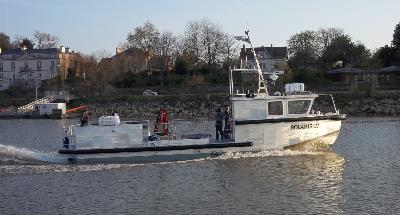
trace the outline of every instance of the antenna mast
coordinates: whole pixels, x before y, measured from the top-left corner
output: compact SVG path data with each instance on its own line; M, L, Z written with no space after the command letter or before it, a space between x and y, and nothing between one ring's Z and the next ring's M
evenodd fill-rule
M258 89L257 93L260 94L264 94L268 95L267 85L262 73L262 71L260 67L259 62L257 58L255 50L251 42L249 35L249 30L246 30L245 33L247 37L245 41L249 43L256 63L256 67L258 74Z

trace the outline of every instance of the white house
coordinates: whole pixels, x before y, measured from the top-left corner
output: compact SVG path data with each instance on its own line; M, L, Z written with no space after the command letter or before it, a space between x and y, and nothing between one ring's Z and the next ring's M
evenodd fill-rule
M257 47L253 49L255 49L256 55L263 73L270 73L278 71L283 71L285 66L288 59L287 51L287 47L272 47L272 44L271 47ZM251 51L251 48L247 48L243 47L240 54L240 59L242 64L242 68L246 68L251 69L257 67L255 62L254 57Z
M23 84L25 87L32 88L40 85L43 80L51 79L59 74L60 70L59 65L61 65L63 59L69 59L63 56L68 55L71 53L68 48L61 46L60 48L34 49L29 50L24 48L18 49L9 49L5 51L0 51L0 90L4 90L17 84Z

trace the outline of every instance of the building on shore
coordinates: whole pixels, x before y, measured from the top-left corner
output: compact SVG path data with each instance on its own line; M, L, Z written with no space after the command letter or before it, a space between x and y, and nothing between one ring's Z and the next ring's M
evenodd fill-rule
M16 49L10 49L3 51L0 50L0 90L5 90L15 86L20 86L24 88L32 88L39 87L44 80L52 79L61 74L65 79L69 58L73 53L70 49L63 46L59 48L35 49L28 49L24 48Z
M385 68L369 70L359 69L361 68L355 68L351 66L348 66L329 70L325 72L325 77L333 82L333 87L337 87L341 89L345 89L348 88L353 89L357 89L363 85L373 86L374 88L381 89L393 89L398 88L398 83L400 83L400 66L390 66Z
M263 73L270 73L278 71L283 71L287 63L288 57L287 51L287 47L273 47L272 45L269 47L258 47L254 48L260 66ZM249 68L247 69L255 68L256 65L253 53L251 52L251 48L245 48L244 46L241 50L240 57L242 68Z

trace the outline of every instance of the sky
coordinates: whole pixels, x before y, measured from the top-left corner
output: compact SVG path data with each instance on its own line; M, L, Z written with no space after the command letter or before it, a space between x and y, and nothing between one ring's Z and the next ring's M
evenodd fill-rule
M338 0L332 1L316 0L171 0L29 0L0 0L0 32L4 32L13 40L16 35L32 38L35 30L52 34L60 37L60 44L69 47L73 50L87 54L91 54L98 51L105 51L110 54L114 54L117 46L126 41L127 34L147 21L151 21L160 31L169 30L177 36L183 35L185 26L189 21L198 20L205 18L221 26L222 30L232 35L243 35L244 31L249 27L252 40L255 46L286 46L291 35L306 30L317 30L322 27L337 27L341 28L352 37L353 41L360 41L372 50L391 43L395 25L400 22L400 0Z

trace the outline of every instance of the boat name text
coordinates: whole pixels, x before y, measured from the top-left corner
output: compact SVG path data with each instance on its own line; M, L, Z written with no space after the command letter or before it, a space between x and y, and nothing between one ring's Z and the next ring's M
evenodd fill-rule
M297 124L291 125L291 130L295 130L306 129L318 128L319 127L319 123L309 123L307 124Z

